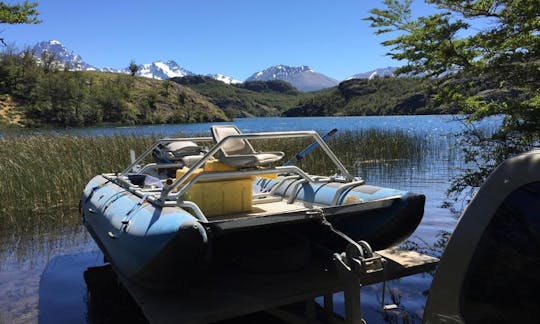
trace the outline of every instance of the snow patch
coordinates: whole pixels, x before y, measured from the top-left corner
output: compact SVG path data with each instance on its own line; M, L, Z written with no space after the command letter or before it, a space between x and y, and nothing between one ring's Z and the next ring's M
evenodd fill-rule
M234 77L224 75L222 74L214 74L209 76L219 81L223 82L227 84L237 84L242 83L242 81L232 78Z

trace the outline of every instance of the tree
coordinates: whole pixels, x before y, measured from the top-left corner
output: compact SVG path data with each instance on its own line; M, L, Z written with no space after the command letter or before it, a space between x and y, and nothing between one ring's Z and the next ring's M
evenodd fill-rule
M128 69L130 72L131 76L135 76L135 75L139 69L139 67L135 62L134 60L131 60L129 66L128 65Z
M441 104L458 108L467 115L467 121L479 120L498 113L504 116L502 124L493 134L484 134L471 127L464 133L464 157L470 168L454 181L449 189L450 198L456 199L464 194L472 194L501 161L513 155L531 149L540 138L540 6L537 0L425 0L435 6L433 15L413 17L411 9L411 0L384 0L385 9L371 9L371 16L364 18L370 22L376 34L396 33L394 38L381 42L391 50L387 55L395 59L408 62L396 72L421 76L431 81L436 92L435 99Z
M31 2L25 1L21 4L10 5L0 1L0 24L36 24L42 22L38 19L39 13L37 10L37 2ZM0 38L0 42L5 46L7 46L3 38Z
M44 51L41 55L41 64L44 72L46 73L50 73L59 70L59 68L61 64L54 53L48 51Z

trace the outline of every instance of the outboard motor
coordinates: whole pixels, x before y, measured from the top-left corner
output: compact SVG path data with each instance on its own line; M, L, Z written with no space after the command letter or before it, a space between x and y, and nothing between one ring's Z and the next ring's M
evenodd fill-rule
M153 150L152 154L157 164L158 163L185 163L184 158L188 156L199 156L203 151L201 147L192 142L188 141L183 141L179 142L174 142L166 144L161 144Z
M153 150L152 154L157 164L168 164L173 163L178 164L178 168L182 168L184 166L189 167L201 159L204 154L204 150L199 146L192 142L188 141L180 141L176 142L172 142L167 144L161 144ZM162 170L167 171L166 177L174 177L175 171L177 169L165 168Z

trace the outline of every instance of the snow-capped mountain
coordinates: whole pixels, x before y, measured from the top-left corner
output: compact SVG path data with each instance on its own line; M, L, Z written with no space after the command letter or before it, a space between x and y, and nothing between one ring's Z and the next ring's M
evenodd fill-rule
M161 61L156 61L152 63L139 65L139 69L135 75L140 76L151 78L160 79L162 80L167 79L174 77L181 77L190 75L194 75L194 73L185 69L181 67L173 60L170 60L165 62Z
M216 80L221 81L227 84L238 84L243 82L241 81L233 78L233 77L221 74L209 74L206 76L208 76Z
M40 62L46 53L52 54L56 61L58 61L61 68L67 66L71 70L95 70L113 73L131 73L127 67L121 68L114 68L110 67L98 68L86 63L81 56L69 50L57 40L42 41L33 47L33 53ZM181 67L172 59L167 61L155 61L151 63L139 65L139 69L135 75L139 76L158 79L168 79L174 77L181 77L189 75L194 75L194 73ZM235 83L241 83L241 81L237 80L232 77L221 74L211 74L210 77L228 84Z
M70 51L57 40L52 40L48 41L44 41L37 44L32 49L34 54L38 60L42 60L46 54L52 55L54 59L60 63L61 67L65 67L67 65L70 70L95 70L96 68L90 65L83 60L81 56L77 54L72 51Z
M307 66L302 66L294 67L283 65L276 65L255 73L245 81L257 81L280 80L288 82L301 91L313 91L338 85L338 81L313 70Z
M267 68L252 75L245 81L255 81L282 80L290 83L300 91L313 91L336 86L339 82L334 79L315 71L307 66L294 66L278 65ZM67 68L71 70L94 70L115 73L131 73L127 67L118 68L106 67L101 68L93 66L84 61L82 57L74 52L69 50L57 40L39 42L33 48L34 54L39 61L45 58L46 53L51 54L59 63L59 68ZM196 74L181 67L173 60L166 61L155 61L151 63L143 64L139 65L139 69L135 75L139 76L158 79L168 79L174 77L182 77ZM395 67L386 67L377 69L367 72L356 74L348 78L372 79L378 77L394 76ZM243 82L232 77L221 74L208 74L208 76L228 84L236 84Z
M103 72L118 73L127 73L129 72L127 68L121 69L114 68L110 67L104 67L106 68L102 68L96 69Z
M347 80L352 79L371 79L379 77L393 77L394 73L397 68L398 67L387 67L385 68L380 68L370 71L357 74L354 75L348 78L347 79Z

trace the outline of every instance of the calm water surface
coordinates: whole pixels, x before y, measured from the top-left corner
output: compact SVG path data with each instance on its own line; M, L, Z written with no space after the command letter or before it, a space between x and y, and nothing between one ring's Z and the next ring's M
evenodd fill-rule
M95 309L88 306L87 288L83 278L83 271L91 266L101 265L103 257L87 233L82 229L82 225L70 226L62 225L44 229L34 229L15 234L0 230L0 323L61 323L114 322L111 318L95 313ZM393 116L389 117L339 117L239 119L234 123L245 132L299 130L313 129L323 132L335 128L342 130L356 130L372 128L383 129L397 129L414 134L419 134L428 139L429 145L422 161L374 161L355 166L355 170L351 170L371 184L404 189L425 194L427 199L424 219L410 239L421 244L434 242L439 231L443 230L452 231L456 221L449 211L441 208L450 179L458 173L461 166L453 135L463 129L463 125L452 116ZM364 317L371 323L378 323L388 321L401 323L404 316L410 322L420 322L425 302L424 292L430 287L431 277L428 273L390 282L389 286L400 299L400 311L389 314L390 320L380 311L381 295L381 284L362 288ZM109 136L115 134L161 134L165 136L173 136L179 133L192 134L208 133L210 124L192 124L188 125L169 125L75 129L46 132L93 136L98 135ZM500 122L500 118L492 118L481 125L489 130L495 128ZM336 310L343 313L343 297L339 293L335 296ZM391 303L388 295L386 302Z
M191 134L209 133L210 125L229 124L236 124L243 132L273 131L306 130L328 131L337 127L340 131L349 130L357 130L374 128L378 129L401 130L413 133L418 133L430 136L445 136L451 133L456 133L463 129L463 125L457 121L461 116L449 115L435 116L354 116L342 117L277 117L255 118L239 118L231 122L188 124L132 126L113 127L76 128L56 130L37 130L33 133L51 133L98 136L125 135L135 134L140 135L149 135L160 134L168 136L180 133ZM500 124L500 117L493 117L481 123L488 127Z

